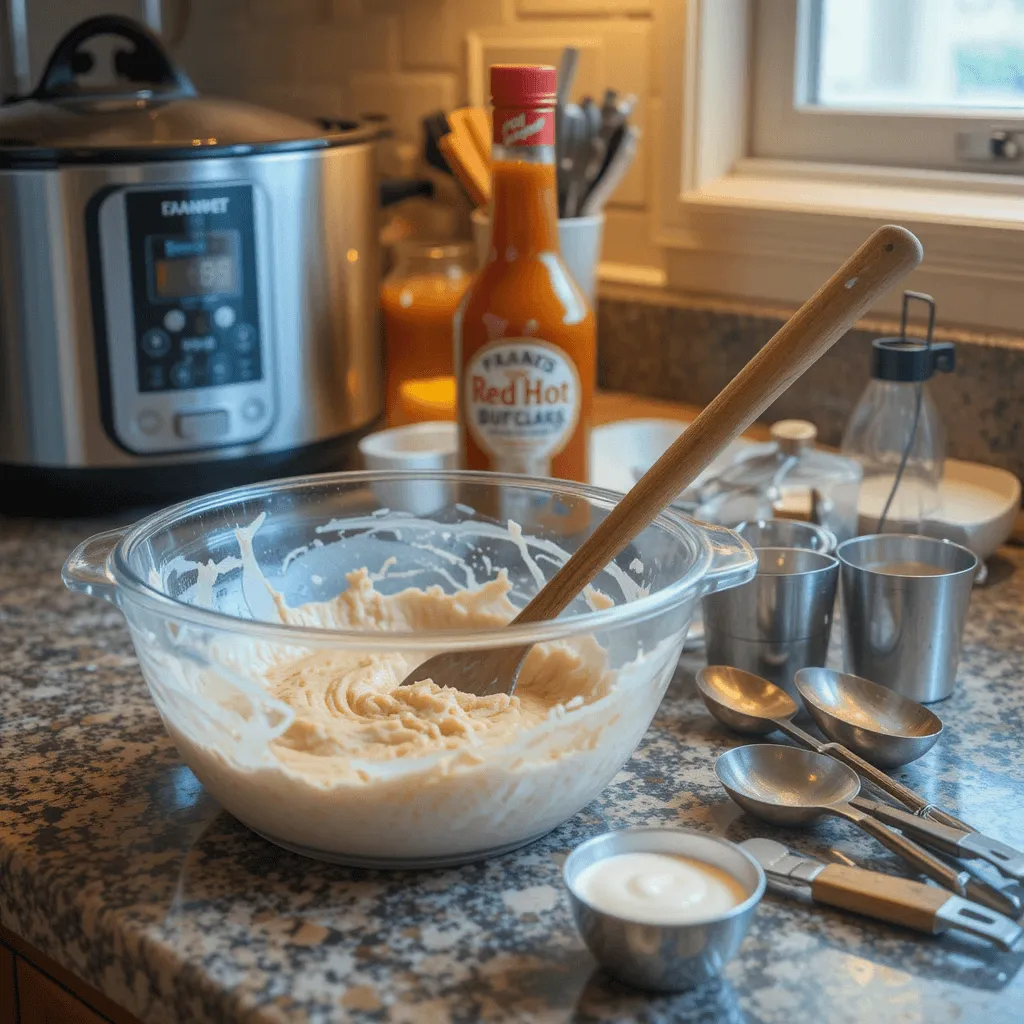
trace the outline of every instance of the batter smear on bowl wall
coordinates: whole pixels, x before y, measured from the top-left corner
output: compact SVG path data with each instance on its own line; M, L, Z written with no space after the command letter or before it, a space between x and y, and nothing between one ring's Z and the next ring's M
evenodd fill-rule
M555 151L555 68L547 66L495 65L490 69L493 107L492 238L487 261L468 290L454 323L462 467L586 481L595 374L595 318L558 251Z

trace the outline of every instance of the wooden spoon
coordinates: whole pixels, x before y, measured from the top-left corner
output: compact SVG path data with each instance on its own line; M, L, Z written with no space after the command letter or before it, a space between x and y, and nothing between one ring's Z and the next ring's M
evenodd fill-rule
M924 253L917 237L902 227L889 225L878 228L829 280L793 316L718 395L620 501L579 548L512 621L514 627L555 618L643 528L709 465L720 452L845 333L875 300L919 264ZM475 695L513 693L521 666L533 643L520 641L521 631L516 629L515 646L481 651L446 652L428 659L404 678L402 686L426 679Z
M470 140L480 159L489 172L491 160L491 125L487 111L480 107L467 107L454 110L446 116L453 132Z
M453 173L465 189L471 200L478 207L486 206L490 199L490 175L489 168L482 160L471 138L464 132L451 131L438 140L438 147Z

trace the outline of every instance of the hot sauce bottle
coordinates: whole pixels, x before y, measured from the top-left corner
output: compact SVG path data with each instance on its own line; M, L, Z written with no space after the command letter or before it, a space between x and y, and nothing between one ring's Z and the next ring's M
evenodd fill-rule
M494 65L490 80L493 106L492 235L488 259L469 288L455 320L455 355L458 389L461 463L462 467L586 481L595 374L596 348L594 315L559 254L554 121L556 70L550 66Z

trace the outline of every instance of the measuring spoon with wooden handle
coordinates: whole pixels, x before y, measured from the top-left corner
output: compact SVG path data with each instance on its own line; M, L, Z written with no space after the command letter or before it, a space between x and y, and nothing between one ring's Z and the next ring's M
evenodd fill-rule
M783 844L767 838L753 838L738 844L761 864L769 880L787 885L800 884L810 886L812 900L928 934L937 934L950 929L958 929L989 940L1005 950L1011 950L1021 938L1022 929L1010 918L938 887L854 866L824 863L815 859L796 855Z

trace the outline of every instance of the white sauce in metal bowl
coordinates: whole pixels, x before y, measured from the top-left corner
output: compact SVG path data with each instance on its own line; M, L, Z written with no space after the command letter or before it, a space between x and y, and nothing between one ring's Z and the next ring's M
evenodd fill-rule
M633 921L652 924L679 925L720 917L745 900L748 894L740 882L722 869L698 860L673 854L636 852L616 855L602 859L584 869L572 885L577 896L596 910Z

